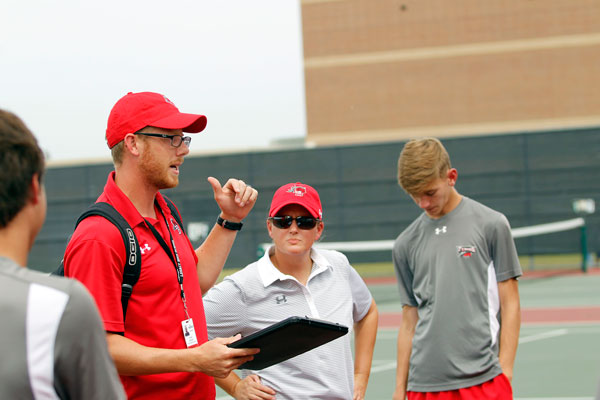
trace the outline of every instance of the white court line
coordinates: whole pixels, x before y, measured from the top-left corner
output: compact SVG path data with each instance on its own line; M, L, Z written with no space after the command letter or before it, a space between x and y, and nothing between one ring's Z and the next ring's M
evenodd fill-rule
M558 330L554 330L533 335L524 337L519 339L519 344L531 342L545 339L555 337L566 335L568 333L568 329L556 329Z
M397 364L396 361L392 361L394 362L389 362L381 365L375 366L371 368L371 373L375 373L383 371L386 371L391 369L395 369Z
M550 331L524 337L519 339L520 344L532 342L565 335L568 333L568 329L558 329ZM372 367L371 370L371 374L390 370L396 368L396 361ZM553 398L553 400L582 400L585 398ZM537 398L534 400L546 400Z

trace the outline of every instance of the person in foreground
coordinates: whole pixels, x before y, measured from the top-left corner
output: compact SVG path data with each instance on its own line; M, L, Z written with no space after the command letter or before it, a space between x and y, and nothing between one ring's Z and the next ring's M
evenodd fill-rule
M9 112L0 109L0 320L0 348L2 355L0 366L0 399L64 398L77 399L125 399L125 394L107 348L106 337L94 301L83 285L74 280L49 276L26 268L29 253L45 219L47 205L43 182L44 158L35 138L20 118Z
M209 337L227 336L240 332L245 336L291 316L307 316L338 323L355 329L355 362L352 362L351 335L346 335L303 354L259 371L242 370L242 379L232 372L226 379L217 379L217 384L237 399L364 399L369 376L378 322L377 308L366 285L344 255L336 251L315 249L312 244L322 236L324 226L320 199L316 190L308 185L298 182L284 185L275 192L266 223L268 232L274 243L262 258L230 276L210 290L204 297Z
M194 248L159 190L177 187L184 158L189 152L190 136L183 136L183 132L198 133L206 127L206 116L181 113L169 99L157 92L127 93L114 106L108 119L106 138L115 165L98 200L109 203L127 220L137 238L141 252L141 273L134 287L124 316L121 300L121 287L126 256L120 231L110 222L99 215L86 218L78 225L67 247L64 258L65 275L77 278L86 285L96 299L107 333L109 348L129 398L186 399L215 399L214 376L227 376L230 371L253 357L258 349L232 349L225 346L238 338L218 338L208 342L202 296L215 282L226 260L242 221L254 205L258 192L240 180L230 179L222 188L217 178L208 178L221 212L216 225L200 247Z
M517 277L522 273L508 221L504 215L458 193L455 187L458 173L451 165L449 155L440 141L434 138L407 141L398 160L398 183L424 212L397 237L392 251L402 304L402 321L398 336L396 386L393 398L397 400L444 399L512 399L511 383L520 327L520 306Z

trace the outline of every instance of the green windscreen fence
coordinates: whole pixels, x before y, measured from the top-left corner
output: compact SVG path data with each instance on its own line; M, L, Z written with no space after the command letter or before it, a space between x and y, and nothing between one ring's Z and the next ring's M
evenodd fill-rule
M227 154L189 155L182 166L179 187L164 192L179 206L186 229L194 245L200 245L213 226L219 212L206 177L213 176L223 182L232 177L243 179L259 191L258 202L246 220L227 261L226 267L240 268L256 260L261 244L269 242L266 226L267 211L274 191L285 183L300 181L314 186L320 193L323 206L325 229L321 242L348 242L393 241L421 212L398 185L396 180L398 156L405 141L372 144L271 150ZM578 218L572 207L573 200L580 198L600 199L600 127L583 129L442 139L458 172L457 190L461 193L505 214L512 227L528 227ZM101 164L54 167L48 169L45 180L48 202L47 220L33 248L29 263L36 269L51 271L59 264L78 215L99 196L113 165L108 162ZM516 239L518 252L523 255L580 254L582 241L576 231L559 231L542 235L534 235ZM391 261L391 250L378 248L371 251L347 252L352 263ZM600 251L600 218L594 213L586 216L588 253Z

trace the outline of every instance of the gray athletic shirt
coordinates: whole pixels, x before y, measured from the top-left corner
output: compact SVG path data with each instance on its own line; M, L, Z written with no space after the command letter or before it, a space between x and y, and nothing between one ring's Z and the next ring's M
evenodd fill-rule
M394 244L393 257L402 304L417 307L419 318L413 340L407 390L423 392L450 390L477 385L492 379L502 372L497 358L500 321L498 289L497 283L522 274L509 224L504 215L464 196L456 209L439 219L431 219L424 213L399 235Z
M105 332L93 300L83 285L72 279L53 277L21 267L9 259L0 256L0 348L2 360L0 367L0 399L125 399L126 397L112 360L108 352Z

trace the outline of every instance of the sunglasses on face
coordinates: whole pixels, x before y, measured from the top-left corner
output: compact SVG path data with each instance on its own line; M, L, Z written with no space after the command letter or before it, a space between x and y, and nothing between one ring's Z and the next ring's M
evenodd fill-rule
M287 229L291 227L293 221L295 220L298 228L304 230L309 230L314 228L319 220L313 217L305 216L292 217L292 216L287 215L285 216L280 216L270 217L267 219L271 220L274 226L280 229Z

